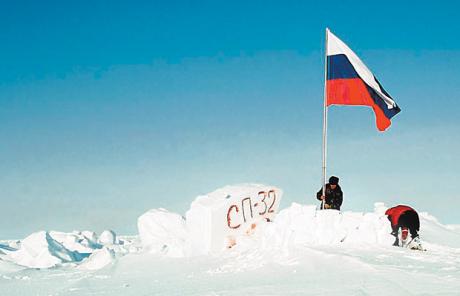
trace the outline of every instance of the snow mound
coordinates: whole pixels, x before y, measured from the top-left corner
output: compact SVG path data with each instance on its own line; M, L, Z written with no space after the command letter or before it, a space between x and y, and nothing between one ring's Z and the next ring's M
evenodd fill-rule
M152 253L161 253L170 257L183 257L186 238L185 220L181 215L167 211L167 210L161 208L159 209L153 209L147 212L138 218L138 227L140 239L145 250Z
M274 222L267 224L261 235L265 245L271 248L281 247L287 244L292 245L331 245L343 243L350 244L382 244L387 245L392 243L394 239L390 234L391 230L389 223L386 217L376 213L342 212L334 210L317 210L317 207L313 205L302 205L294 203L288 208L280 211Z
M16 264L28 267L37 268L48 268L64 262L73 262L82 260L83 256L76 252L67 249L63 244L52 238L49 232L41 231L30 235L22 241L20 249L9 254L8 258Z
M98 243L102 245L113 245L118 243L116 235L114 231L110 230L104 230L101 234L98 240Z
M94 251L88 258L83 261L81 265L78 266L78 269L85 270L97 270L103 268L108 265L114 262L115 256L115 252L111 249L104 247L104 248Z

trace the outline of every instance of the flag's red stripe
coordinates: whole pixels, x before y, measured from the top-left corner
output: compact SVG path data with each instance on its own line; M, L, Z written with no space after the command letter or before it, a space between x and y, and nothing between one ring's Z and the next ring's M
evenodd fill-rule
M355 78L353 79L339 79L327 80L327 105L359 105L371 107L375 112L377 128L381 131L385 131L391 124L391 120L386 117L384 113L374 101L369 92L364 82L359 78Z

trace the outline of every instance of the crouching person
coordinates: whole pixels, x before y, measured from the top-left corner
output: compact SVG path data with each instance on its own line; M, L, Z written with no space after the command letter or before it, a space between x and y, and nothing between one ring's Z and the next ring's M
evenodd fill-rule
M391 223L392 230L392 234L395 238L394 246L400 246L404 247L406 246L412 249L417 249L422 250L422 248L419 237L418 233L420 228L420 222L418 214L414 209L408 206L403 205L399 205L388 209L385 213ZM399 236L399 229L401 229L401 243ZM409 231L411 236L411 240L408 240Z

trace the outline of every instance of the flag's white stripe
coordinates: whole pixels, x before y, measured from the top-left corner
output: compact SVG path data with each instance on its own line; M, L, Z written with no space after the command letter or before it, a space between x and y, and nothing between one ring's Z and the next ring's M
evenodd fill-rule
M355 69L359 76L363 79L365 83L374 89L382 98L388 106L389 110L396 106L396 103L390 98L384 94L372 73L353 51L342 41L332 33L328 29L328 37L327 54L328 56L340 54L343 54L347 56L350 62Z

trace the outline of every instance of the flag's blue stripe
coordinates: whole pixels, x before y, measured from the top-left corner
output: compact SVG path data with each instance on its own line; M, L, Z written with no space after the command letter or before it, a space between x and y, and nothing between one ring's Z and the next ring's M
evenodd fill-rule
M386 91L375 76L374 75L374 80L376 81L380 88L383 93L384 94L388 97L392 99L393 99L390 94L389 95Z
M387 118L390 119L394 116L402 110L397 105L393 108L389 110L388 106L383 99L373 88L369 86L364 82L369 93L371 97L375 103L384 113Z
M328 67L327 80L338 79L346 79L359 78L358 74L348 59L345 54L340 54L336 55L327 56Z

